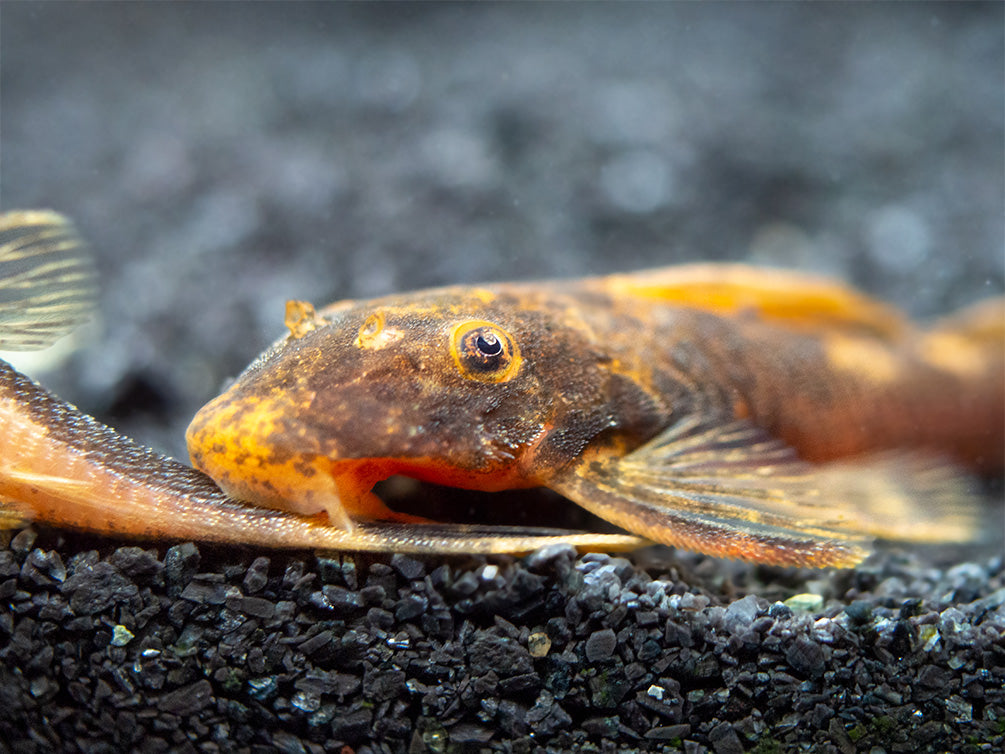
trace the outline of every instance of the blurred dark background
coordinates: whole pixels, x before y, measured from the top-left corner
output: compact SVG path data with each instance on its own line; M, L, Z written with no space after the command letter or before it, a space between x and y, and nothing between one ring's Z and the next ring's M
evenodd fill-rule
M47 386L145 442L184 458L183 429L193 412L283 330L283 303L291 297L322 303L447 283L599 273L696 260L746 260L838 274L924 317L1002 290L1005 283L1005 98L1002 3L413 5L76 3L4 3L0 11L0 206L53 208L72 216L92 244L102 275L101 317L77 351L43 375Z

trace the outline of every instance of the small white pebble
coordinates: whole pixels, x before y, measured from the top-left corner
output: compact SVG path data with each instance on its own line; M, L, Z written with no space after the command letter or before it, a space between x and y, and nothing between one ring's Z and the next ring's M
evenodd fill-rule
M796 595L784 601L785 605L795 612L812 612L820 609L823 605L823 596L816 594L805 593Z
M815 621L813 625L813 632L818 641L825 644L831 644L835 641L833 624L836 622L831 619L824 617Z
M393 649L408 649L410 646L410 638L406 635L399 634L393 637L388 637L386 642L389 647Z
M923 651L931 651L938 646L941 638L939 633L936 627L932 625L923 625L919 632L919 638L923 641Z
M113 634L110 643L112 646L121 647L125 646L134 638L134 634L128 630L124 625L115 625L113 628Z

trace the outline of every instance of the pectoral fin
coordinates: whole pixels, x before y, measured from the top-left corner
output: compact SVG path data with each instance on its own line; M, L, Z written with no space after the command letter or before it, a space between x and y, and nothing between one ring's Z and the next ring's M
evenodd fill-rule
M975 516L962 477L947 467L916 456L897 455L863 459L852 463L813 465L800 460L793 450L748 421L702 420L692 417L681 420L649 443L622 458L597 450L550 481L548 485L602 518L655 541L718 556L781 565L817 567L851 567L867 555L869 539L876 536L927 541L972 538ZM940 501L926 506L918 501L929 496Z

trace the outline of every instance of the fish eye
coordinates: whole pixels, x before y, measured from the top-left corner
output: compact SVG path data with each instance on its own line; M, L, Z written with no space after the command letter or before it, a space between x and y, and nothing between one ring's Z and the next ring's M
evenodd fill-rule
M475 347L482 356L487 358L500 354L503 349L502 341L493 332L485 332L478 335L475 341Z
M518 374L521 362L518 346L510 334L495 324L479 320L474 320L462 323L455 328L451 340L451 351L458 369L464 377L478 381L496 383L508 381Z

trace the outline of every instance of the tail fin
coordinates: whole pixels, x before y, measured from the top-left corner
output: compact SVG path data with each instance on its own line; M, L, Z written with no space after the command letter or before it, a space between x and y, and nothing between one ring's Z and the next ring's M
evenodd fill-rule
M958 375L974 387L982 383L990 384L1000 406L1005 395L1005 297L984 300L939 320L928 330L920 334L918 342L918 353L924 361L950 373Z
M942 319L932 331L936 333L955 334L987 347L1005 351L1005 297L985 299Z
M7 350L36 350L46 347L84 321L94 308L96 280L93 264L84 244L69 220L53 211L13 211L0 214L0 348Z
M966 395L966 405L978 408L980 416L974 426L968 428L968 441L961 440L957 455L975 469L983 473L1000 474L1005 467L1005 296L982 301L944 318L918 337L918 354L925 362L957 377L962 395ZM985 427L982 433L977 427Z

